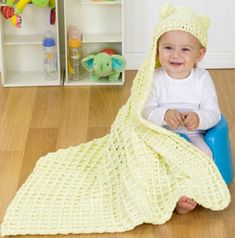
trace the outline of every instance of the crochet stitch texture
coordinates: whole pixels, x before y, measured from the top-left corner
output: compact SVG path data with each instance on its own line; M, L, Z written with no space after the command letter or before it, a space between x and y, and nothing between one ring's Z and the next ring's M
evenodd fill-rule
M142 223L162 224L169 220L180 197L184 195L194 199L200 205L213 210L221 210L227 207L230 201L230 193L217 168L211 159L176 134L143 119L141 112L151 86L154 72L156 49L158 34L155 34L146 59L137 74L131 90L131 95L126 104L120 109L108 135L74 147L58 150L39 159L32 173L19 190L8 208L1 227L2 236L11 235L40 234L58 234L104 232L120 232L129 230Z
M166 32L173 30L180 30L184 31L189 32L193 35L199 40L203 47L207 47L207 33L209 25L209 19L207 16L195 14L193 11L187 8L179 7L175 7L171 4L167 2L162 8L160 12L160 20L158 24L157 31L159 36Z

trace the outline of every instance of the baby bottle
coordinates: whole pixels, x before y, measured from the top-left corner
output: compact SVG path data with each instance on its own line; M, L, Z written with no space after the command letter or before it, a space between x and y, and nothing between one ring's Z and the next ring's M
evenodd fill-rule
M56 42L52 35L52 34L49 30L48 33L47 31L43 40L43 45L44 63L43 61L44 69L44 76L46 80L56 80L57 76L57 63L56 46Z
M69 33L68 42L68 48L69 50L68 55L69 53L68 60L68 65L69 79L72 80L79 80L80 73L81 55L81 35L79 31L75 30L71 30Z

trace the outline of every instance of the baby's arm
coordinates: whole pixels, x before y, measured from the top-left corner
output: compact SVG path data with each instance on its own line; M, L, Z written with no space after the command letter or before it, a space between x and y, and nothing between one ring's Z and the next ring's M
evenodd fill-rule
M155 84L154 83L151 89L147 100L145 104L142 112L142 116L146 119L160 126L166 125L166 121L165 123L164 118L165 113L167 110L167 108L161 107L160 107L158 102L159 98L158 95L158 91Z
M206 130L212 127L218 123L221 117L221 114L218 103L218 100L215 87L213 81L208 73L205 77L204 82L203 91L200 105L199 110L194 111L198 114L199 120L199 124L197 129L202 130Z

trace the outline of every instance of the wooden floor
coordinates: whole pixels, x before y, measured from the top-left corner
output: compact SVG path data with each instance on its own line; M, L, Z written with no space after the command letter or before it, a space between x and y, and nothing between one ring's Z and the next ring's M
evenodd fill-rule
M104 135L108 132L113 121L119 109L126 101L130 94L131 84L136 72L130 70L126 75L126 82L124 86L98 87L48 87L16 88L6 88L0 87L0 223L7 208L15 193L32 171L35 164L39 157L59 148L65 148L71 145L76 145ZM184 238L225 238L235 238L235 203L234 199L235 191L234 181L230 188L232 196L232 201L228 209L221 212L215 212L199 207L194 211L187 215L173 215L172 219L165 224L155 226L147 224L139 226L133 230L125 233L107 234L77 235L80 238L97 237L101 238L105 237L120 238L151 238L155 237L168 238L175 237ZM230 129L230 135L234 155L235 141L235 70L210 70L212 76L213 76L218 93L221 109L229 121Z

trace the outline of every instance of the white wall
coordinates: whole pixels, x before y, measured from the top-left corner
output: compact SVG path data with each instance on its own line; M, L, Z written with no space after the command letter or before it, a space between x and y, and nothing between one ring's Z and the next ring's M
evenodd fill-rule
M177 6L189 7L194 11L200 14L209 16L211 21L209 32L208 50L205 58L202 63L202 66L209 68L235 68L235 32L234 21L235 15L234 11L235 7L235 0L220 0L216 1L212 0L171 0L170 2ZM167 1L163 0L124 0L125 8L125 32L124 36L125 48L125 54L128 64L128 69L137 69L140 65L146 55L147 49L150 43L155 25L159 19L158 15L160 7Z

